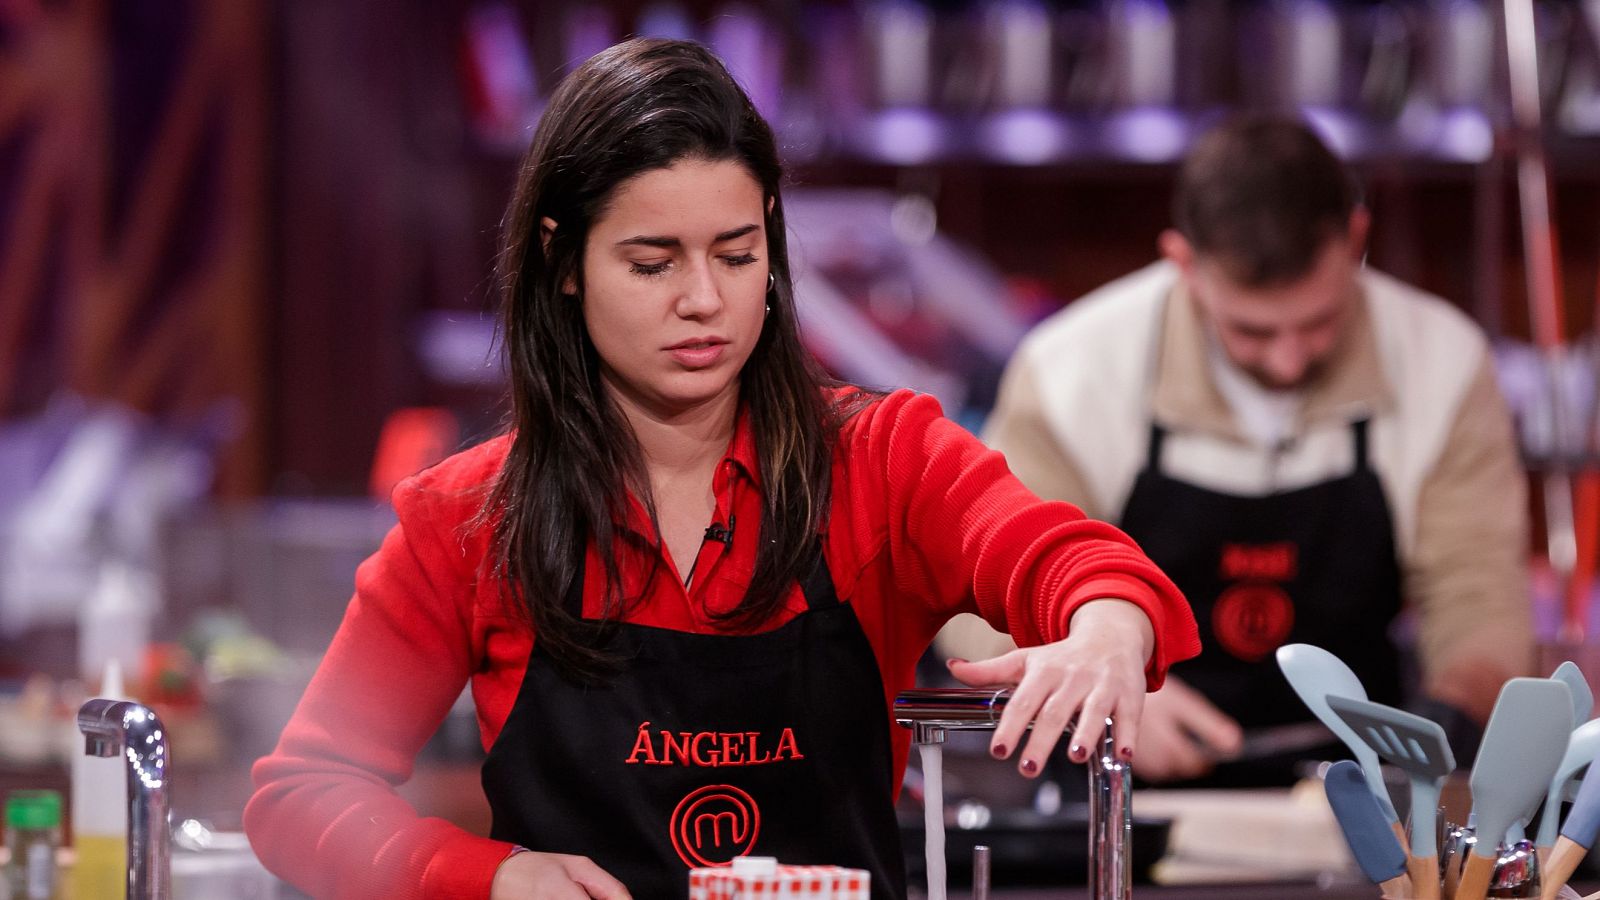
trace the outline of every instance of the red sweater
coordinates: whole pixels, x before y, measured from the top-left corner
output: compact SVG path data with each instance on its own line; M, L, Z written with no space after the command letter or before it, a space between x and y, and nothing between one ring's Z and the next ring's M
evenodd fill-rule
M463 452L397 487L393 499L400 521L356 575L356 592L338 632L275 751L254 766L256 790L244 818L254 850L269 869L316 897L486 898L497 866L512 848L437 819L420 817L393 790L411 775L414 758L469 680L485 748L495 740L518 692L532 645L533 633L506 615L496 583L477 577L489 546L486 532L468 527L508 448L504 436ZM1157 637L1146 679L1154 690L1171 664L1199 652L1196 624L1181 594L1121 532L1065 503L1040 501L1011 476L1002 458L942 415L934 399L900 391L870 406L846 425L833 469L834 492L824 550L840 597L851 604L877 656L888 702L913 682L914 664L943 623L959 612L976 612L1026 646L1062 639L1075 607L1097 597L1125 598L1147 611ZM648 601L630 605L630 622L685 631L712 632L724 628L706 613L738 603L753 569L756 528L736 527L731 546L707 540L688 590L667 560L647 586L652 558L619 542L626 596L648 591ZM757 523L762 515L757 459L747 423L742 418L714 482L718 522ZM603 571L591 545L586 574L586 604L594 615L603 587ZM766 628L777 627L805 608L797 585L786 607ZM893 726L898 775L905 765L909 734Z

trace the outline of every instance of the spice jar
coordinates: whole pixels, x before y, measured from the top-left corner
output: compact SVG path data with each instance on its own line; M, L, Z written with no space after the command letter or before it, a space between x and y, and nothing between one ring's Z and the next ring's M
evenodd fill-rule
M5 844L11 853L5 874L13 900L56 900L58 877L56 863L56 852L61 842L62 799L59 793L51 790L21 790L10 793L5 804Z

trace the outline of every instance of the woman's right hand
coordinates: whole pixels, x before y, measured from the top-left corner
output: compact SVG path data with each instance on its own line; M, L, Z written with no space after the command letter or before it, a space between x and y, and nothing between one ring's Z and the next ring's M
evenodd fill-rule
M516 853L500 864L492 883L490 900L588 900L631 900L630 894L622 883L607 873L586 856L525 851Z

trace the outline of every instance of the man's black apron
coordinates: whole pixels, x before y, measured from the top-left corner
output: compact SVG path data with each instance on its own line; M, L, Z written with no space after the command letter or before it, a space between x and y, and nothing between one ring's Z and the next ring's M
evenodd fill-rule
M1368 461L1368 421L1352 423L1355 465L1348 475L1301 488L1257 497L1236 496L1202 488L1167 476L1160 466L1165 430L1153 424L1146 466L1137 478L1119 524L1187 595L1201 630L1201 656L1174 666L1171 672L1201 692L1246 729L1313 720L1275 664L1274 650L1286 643L1304 642L1323 647L1351 666L1375 701L1394 704L1401 699L1397 652L1387 632L1401 605L1401 584L1390 515L1380 482ZM1207 783L1219 785L1290 783L1295 760L1339 752L1332 749L1220 766Z
M623 660L622 670L602 687L580 687L561 676L536 640L517 699L484 764L483 782L493 815L492 836L536 850L586 855L626 885L634 898L684 898L690 867L727 864L738 855L776 856L783 863L841 865L871 871L874 898L904 898L906 875L892 799L893 762L882 682L874 653L850 605L840 602L821 556L802 586L808 610L774 631L746 636L696 634L622 623L605 648ZM582 572L565 599L570 612L582 616Z

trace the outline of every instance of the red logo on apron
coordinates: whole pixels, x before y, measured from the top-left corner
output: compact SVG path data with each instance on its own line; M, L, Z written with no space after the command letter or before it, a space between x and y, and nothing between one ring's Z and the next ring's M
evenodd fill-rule
M1298 546L1292 542L1285 541L1268 544L1227 544L1221 550L1219 573L1223 579L1234 581L1257 580L1284 582L1294 579L1298 573Z
M759 835L760 815L756 803L748 793L732 785L709 785L693 791L681 801L674 810L669 824L672 843L679 856L688 867L727 866L736 857L748 854Z
M1219 644L1226 652L1244 661L1257 662L1276 650L1288 638L1294 622L1293 603L1285 592L1276 585L1262 582L1248 582L1228 588L1217 600L1212 613L1212 628Z

